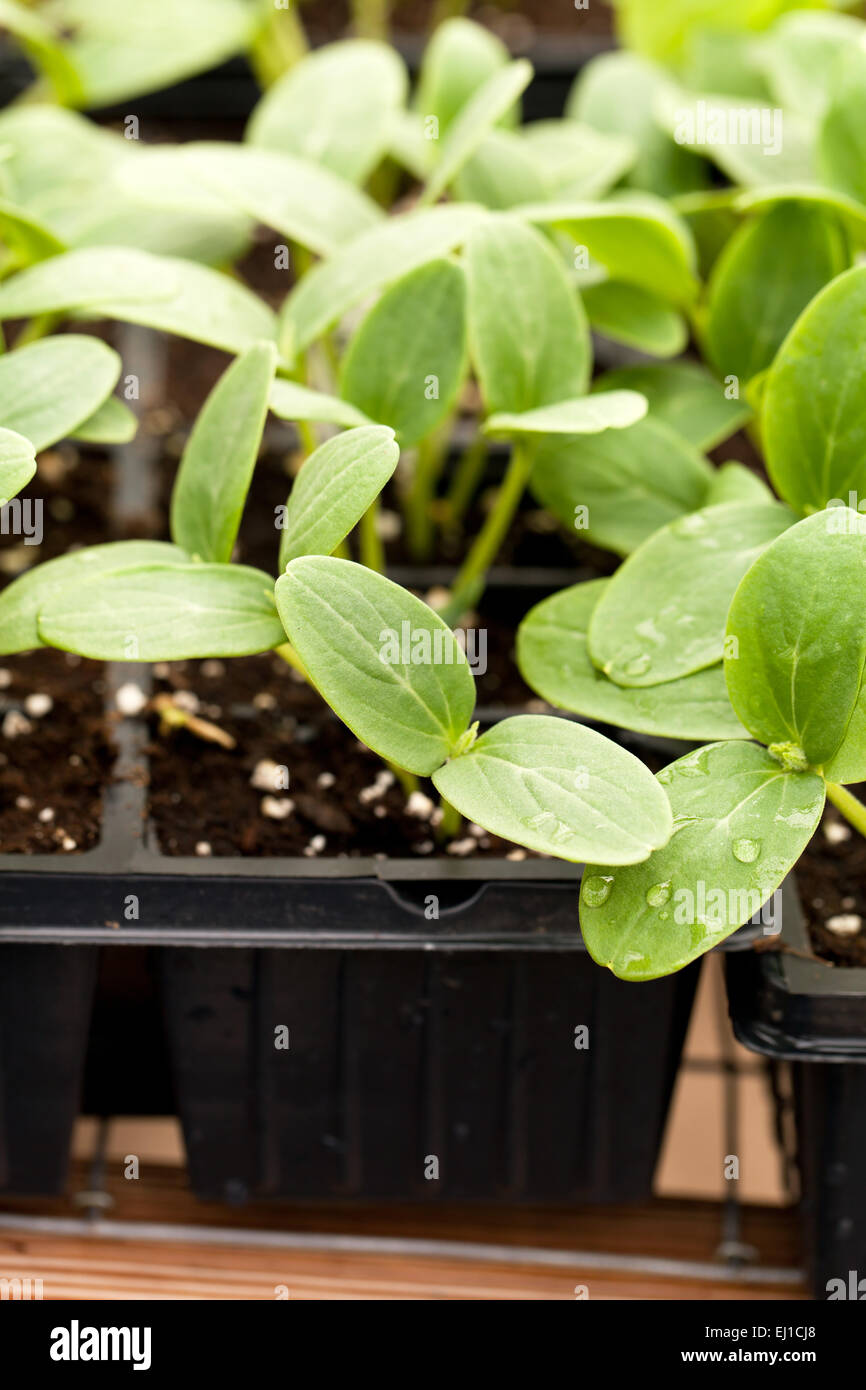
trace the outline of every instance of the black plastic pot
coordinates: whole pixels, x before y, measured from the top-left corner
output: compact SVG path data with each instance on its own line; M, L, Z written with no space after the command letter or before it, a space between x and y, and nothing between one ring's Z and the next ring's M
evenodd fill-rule
M816 1297L852 1297L850 1290L864 1280L859 1296L866 1297L866 969L831 966L789 952L812 952L796 891L788 891L784 897L782 942L788 951L755 954L751 951L727 961L729 1006L735 1034L745 1046L764 1055L792 1063L803 1230L812 1286Z

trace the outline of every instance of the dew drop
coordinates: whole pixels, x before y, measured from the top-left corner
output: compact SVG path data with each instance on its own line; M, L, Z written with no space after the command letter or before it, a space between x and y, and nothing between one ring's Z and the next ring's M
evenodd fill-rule
M671 528L672 532L678 536L688 538L700 533L706 529L706 520L698 514L686 514L672 523Z
M649 669L651 665L651 659L648 654L642 653L629 661L624 668L625 674L636 677L645 674Z
M741 838L734 841L732 848L733 855L741 863L752 863L759 858L761 851L761 842L748 838Z
M600 907L607 901L611 894L613 883L613 876L594 875L584 880L582 890L582 899L587 907Z
M669 901L671 894L671 885L670 881L666 881L655 884L647 890L646 897L647 904L652 907L662 907Z

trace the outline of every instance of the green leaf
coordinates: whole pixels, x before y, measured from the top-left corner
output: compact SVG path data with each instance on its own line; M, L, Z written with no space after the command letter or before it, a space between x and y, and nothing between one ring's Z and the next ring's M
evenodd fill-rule
M793 521L789 510L778 503L764 504L732 504L707 508L675 520L649 538L621 566L593 613L588 642L593 662L618 684L637 687L657 685L715 664L722 658L727 612L736 587L754 560Z
M405 447L429 436L451 410L466 369L466 278L462 267L452 261L437 259L415 269L388 288L357 329L341 368L341 394L370 418L390 426Z
M281 418L291 421L307 420L334 424L345 427L361 426L372 423L365 415L348 402L290 380L278 377L272 384L270 396L270 407L273 413Z
M656 122L654 113L659 94L671 81L664 70L636 54L621 51L599 55L581 69L567 100L565 114L608 134L628 137L637 148L637 159L624 180L633 187L668 196L703 187L707 184L709 167L704 160L676 143Z
M65 592L68 586L79 585L95 575L106 575L138 565L151 564L167 564L189 565L190 558L174 546L163 542L141 541L120 541L84 548L34 566L15 579L0 595L0 655L30 650L42 645L37 623L37 616L42 605L54 591Z
M632 391L617 391L596 393L517 413L502 412L492 415L484 425L484 432L491 434L546 434L569 435L593 434L608 430L625 430L644 417L647 409L645 398Z
M224 563L230 561L261 443L273 377L276 356L274 344L262 343L248 349L229 366L211 391L195 421L180 462L171 499L171 538L195 559Z
M769 106L763 101L716 93L692 93L680 89L662 93L656 108L656 116L678 143L712 160L732 182L748 186L816 182L814 121L793 111Z
M703 505L712 470L706 460L663 422L650 415L629 428L586 437L550 438L540 442L534 457L530 486L534 496L564 524L599 546L625 556L661 527Z
M319 254L326 255L383 220L381 210L368 196L327 168L294 155L235 144L211 142L196 142L149 151L147 168L155 196L160 183L170 179L186 179L189 189L198 187L223 200L226 206L242 213ZM127 177L131 188L140 176L139 162L128 161Z
M63 252L67 248L49 227L25 210L6 200L0 200L0 234L9 252L13 255L16 266L26 266Z
M556 120L533 121L523 128L523 144L534 166L540 169L549 194L558 198L595 199L604 196L624 176L635 161L637 150L633 140L622 136L607 134L577 120ZM536 201L538 196L529 194L523 202Z
M593 329L607 337L657 357L673 357L686 349L689 338L688 326L683 316L645 289L613 280L585 288L582 293L584 305Z
M281 312L280 339L284 355L288 357L303 350L358 302L427 261L447 254L463 242L474 225L487 216L483 210L471 205L451 204L392 217L358 237L330 258L311 269L287 298Z
M11 430L0 427L0 508L18 494L27 484L36 472L35 450L30 440Z
M694 31L702 29L721 32L722 36L763 30L779 15L789 9L803 6L803 0L669 0L663 5L646 4L646 0L614 0L618 36L626 46L673 64L680 62L686 56Z
M95 338L70 334L47 338L0 356L0 422L31 440L37 452L74 433L103 402L116 385L121 369L120 358L112 349Z
M672 826L666 795L645 766L631 754L593 730L565 720L548 716L516 716L502 721L480 737L469 749L432 774L438 791L466 817L498 835L538 851L577 863L600 853L619 865L638 862L666 841Z
M754 563L737 588L728 615L725 670L731 700L743 724L765 744L794 745L817 768L828 762L840 747L859 696L866 660L866 632L860 599L866 567L866 517L841 505L806 519L787 531Z
M764 73L779 104L816 119L822 116L833 98L841 66L853 47L862 41L863 26L860 20L845 15L795 10L775 24L766 40L756 46L755 58Z
M327 45L305 56L267 91L254 110L244 138L252 145L312 160L352 183L363 184L386 152L393 114L406 102L407 78L405 67L397 51L385 43L356 38Z
M238 353L255 342L276 336L273 312L247 287L200 264L126 248L93 247L67 252L22 271L0 284L0 319L18 318L47 313L64 313L74 318L91 316L116 319L157 329Z
M861 496L866 490L866 370L862 350L864 320L866 316L866 267L856 267L837 278L818 294L796 322L769 371L763 398L762 431L767 469L777 492L801 512L820 511L834 498L847 501L849 490Z
M611 278L636 285L674 304L686 306L693 301L697 292L696 251L686 224L661 200L647 194L625 193L604 202L557 201L520 207L519 213L528 221L561 229L568 233L577 247L585 247L590 256L604 264Z
M818 207L790 202L778 205L746 223L736 232L719 258L710 281L706 333L708 355L722 377L736 376L744 384L769 365L799 314L826 283L849 267L850 257L846 236L837 218Z
M135 435L138 427L138 418L117 396L108 396L102 404L80 425L73 432L71 437L82 442L101 444L117 444L129 442Z
M173 0L150 0L142 7L115 4L115 0L64 0L45 9L48 16L57 18L70 35L65 41L65 52L81 80L87 107L103 106L170 86L196 73L210 70L248 46L254 17L251 7L238 0L185 0L181 6Z
M497 129L489 133L474 154L463 167L455 181L455 193L460 200L479 203L493 210L507 210L519 204L543 199L548 193L538 167L538 162L527 141L515 132Z
M42 602L37 620L42 642L95 659L118 661L162 661L250 655L269 650L283 642L283 632L274 606L273 579L262 571L237 565L207 564L171 565L140 565L54 589Z
M581 930L591 957L622 979L649 980L676 971L709 950L758 913L799 858L819 822L824 807L824 783L815 774L786 772L765 750L749 743L735 741L707 746L676 761L658 775L670 800L675 830L669 842L641 865L621 870L615 866L588 865L583 876L580 906Z
M861 24L859 46L853 49L837 73L837 79L831 99L819 129L817 158L822 180L861 202L866 204L866 133L863 128L866 117L866 54Z
M721 465L713 474L708 488L704 505L709 506L738 502L749 503L767 503L773 500L772 494L764 482L748 468L736 461L730 461Z
M287 503L280 545L280 571L284 570L290 561L305 555L330 555L360 520L395 471L399 457L399 449L391 429L377 426L350 430L327 441L305 460L295 481Z
M434 30L424 52L415 104L422 118L433 116L438 120L440 138L445 133L463 107L490 76L508 65L509 53L503 42L483 26L461 17L445 20Z
M638 690L619 687L592 664L587 647L587 634L592 613L609 581L591 580L570 587L536 604L520 625L517 636L517 662L524 679L537 694L555 706L612 726L663 737L698 740L740 738L746 734L730 703L721 664L668 683Z
M383 757L418 775L429 775L451 755L467 729L474 704L474 683L467 663L450 628L427 605L385 577L352 562L328 557L306 556L293 560L276 586L277 606L288 637L315 685L340 718L366 744Z
M487 409L491 412L524 412L583 394L587 388L592 357L588 325L577 293L570 283L561 259L539 233L508 214L490 214L470 235L465 252L468 287L470 351Z
M739 225L738 200L742 195L737 188L730 186L677 195L672 201L672 206L688 227L696 245L699 273L704 280L708 278L720 254Z
M638 365L625 367L604 373L594 384L595 389L609 390L628 389L640 392L647 398L651 417L673 429L696 449L706 452L736 433L750 418L751 412L748 402L738 399L727 399L723 385L701 366L686 361L667 365Z
M830 214L836 214L854 244L860 247L866 245L866 207L846 194L830 188L800 184L785 184L774 187L753 189L738 193L732 206L737 213L748 213L764 210L780 204L796 203L823 210Z
M478 148L485 136L506 114L528 85L534 73L531 64L526 59L519 59L492 73L472 95L456 115L443 136L438 160L421 195L420 202L424 204L434 204L450 185L467 161Z

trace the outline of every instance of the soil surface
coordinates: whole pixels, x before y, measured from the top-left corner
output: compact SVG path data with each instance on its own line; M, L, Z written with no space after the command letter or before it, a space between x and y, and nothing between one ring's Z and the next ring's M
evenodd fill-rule
M156 716L152 723L150 812L162 851L167 855L320 856L431 856L440 853L432 817L438 796L422 781L416 815L408 812L406 792L377 756L358 742L281 659L268 654L225 663L216 661L177 663L157 666L158 690L179 693L182 705L232 738L236 747L226 748L181 728L162 733ZM527 853L477 828L466 828L457 843L460 855ZM269 787L250 785L254 772L264 782L266 762L279 769Z
M838 965L866 967L866 841L832 807L828 807L821 824L796 870L796 877L812 946L817 955ZM850 788L862 801L866 787Z
M0 659L0 853L74 853L92 848L99 841L102 791L111 773L112 755L106 736L103 709L104 689L101 665L57 651L42 650Z

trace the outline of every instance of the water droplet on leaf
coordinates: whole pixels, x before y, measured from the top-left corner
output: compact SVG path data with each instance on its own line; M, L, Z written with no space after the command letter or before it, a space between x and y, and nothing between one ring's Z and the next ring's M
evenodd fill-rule
M589 907L600 907L607 901L611 894L613 883L613 876L594 875L584 880L583 885L582 897L585 904Z
M761 842L748 838L740 838L734 841L732 848L734 857L741 863L752 863L758 859L761 852Z

